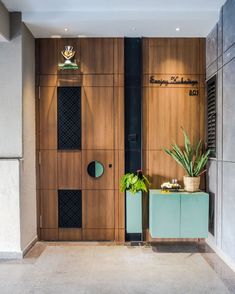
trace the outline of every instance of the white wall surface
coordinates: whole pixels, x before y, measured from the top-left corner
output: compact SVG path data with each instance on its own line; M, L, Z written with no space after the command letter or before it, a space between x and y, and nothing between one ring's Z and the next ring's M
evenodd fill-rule
M16 160L0 160L0 257L21 257L20 238L20 215L19 192L20 187L19 172L19 160L15 159Z
M21 183L20 204L21 236L21 247L23 251L32 241L36 236L37 225L36 220L36 177L35 154L36 147L35 146L35 41L32 35L25 25L23 23L22 26L23 71L23 159L21 162Z
M11 16L11 42L0 42L0 118L0 158L22 157L22 47L21 24L21 13L13 13Z
M0 258L5 257L9 258L22 257L25 250L35 239L37 234L36 225L36 182L35 159L35 54L34 39L31 34L22 22L20 13L10 13L11 27L11 37L10 41L4 43L0 42L0 142Z

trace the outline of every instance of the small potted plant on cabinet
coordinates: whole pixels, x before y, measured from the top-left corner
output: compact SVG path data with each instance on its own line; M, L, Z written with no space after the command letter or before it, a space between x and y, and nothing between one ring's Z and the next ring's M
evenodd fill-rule
M147 192L149 187L150 183L145 175L144 176L142 170L139 170L135 173L128 173L122 176L121 180L120 187L121 192L126 192L126 229L127 233L142 233L142 192Z
M186 174L183 179L184 181L184 190L190 192L194 192L199 190L200 182L200 176L206 171L205 169L210 153L210 149L205 152L202 151L202 139L197 143L195 147L191 145L189 138L186 132L182 128L184 137L184 148L180 148L176 143L171 145L172 149L168 149L164 148L165 153L172 157L181 167L185 170Z

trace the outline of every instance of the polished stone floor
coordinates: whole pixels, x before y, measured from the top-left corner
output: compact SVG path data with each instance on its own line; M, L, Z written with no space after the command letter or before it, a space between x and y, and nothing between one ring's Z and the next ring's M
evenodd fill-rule
M166 243L138 246L123 246L110 244L72 243L42 243L38 242L23 260L0 260L0 294L26 294L30 293L45 294L61 293L66 294L123 294L149 294L154 293L185 294L194 293L198 294L207 293L219 294L228 293L235 293L235 273L221 261L219 257L205 244L189 243L174 244Z

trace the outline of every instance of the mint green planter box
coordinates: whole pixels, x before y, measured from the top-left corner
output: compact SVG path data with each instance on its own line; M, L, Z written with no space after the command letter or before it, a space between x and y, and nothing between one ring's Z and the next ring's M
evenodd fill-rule
M209 199L209 195L203 192L189 193L185 192L171 193L161 193L161 190L149 190L149 230L152 238L208 238Z
M134 195L127 191L126 192L126 232L129 233L142 233L142 194L143 193L139 192Z

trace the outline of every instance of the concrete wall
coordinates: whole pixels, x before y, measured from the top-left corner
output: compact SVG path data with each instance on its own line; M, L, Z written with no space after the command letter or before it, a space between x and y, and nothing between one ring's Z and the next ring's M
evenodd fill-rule
M211 160L209 164L208 187L211 192L215 193L216 197L215 206L215 236L210 236L209 241L224 257L235 269L235 154L234 150L235 146L235 16L235 0L228 0L221 9L220 18L218 22L207 37L207 80L217 73L217 130L216 134L217 138L217 154L216 159Z
M21 257L28 246L36 237L36 191L35 168L35 72L34 68L35 64L34 57L35 53L34 44L34 38L22 22L20 13L10 13L11 27L11 34L9 42L0 43L0 101L1 105L0 112L0 209L0 257Z
M8 41L10 37L10 15L6 8L5 7L0 0L0 41Z

